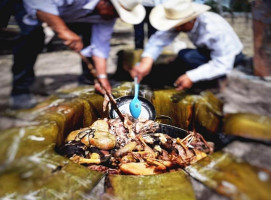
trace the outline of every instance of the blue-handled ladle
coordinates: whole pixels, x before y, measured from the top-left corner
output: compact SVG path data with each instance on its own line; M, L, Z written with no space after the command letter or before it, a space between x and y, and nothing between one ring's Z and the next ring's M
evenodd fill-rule
M139 87L139 83L137 81L137 77L135 77L134 80L134 86L135 88L134 97L130 103L130 105L129 106L131 115L136 119L140 116L141 110L141 103L139 99L138 100Z

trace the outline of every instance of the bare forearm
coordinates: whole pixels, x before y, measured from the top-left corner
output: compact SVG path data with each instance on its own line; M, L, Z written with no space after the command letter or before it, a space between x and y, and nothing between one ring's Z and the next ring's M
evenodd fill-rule
M38 9L37 14L38 19L42 21L47 23L57 34L60 39L64 40L64 44L66 45L73 50L77 51L78 52L83 48L83 44L80 36L79 36L69 29L63 20L58 16L48 13L39 10Z
M94 64L97 71L97 75L102 74L106 74L106 68L107 62L105 58L98 57L96 56L91 57L93 58Z
M107 78L108 77L99 77L100 76L104 74L106 74L106 65L107 63L105 58L94 56L92 56L97 73L99 79L101 84L102 84L103 88L101 88L101 85L96 83L95 86L96 90L103 94L105 93L104 89L108 90L106 91L110 93L111 93L111 86Z
M56 33L59 33L64 30L65 32L65 30L69 30L69 29L66 25L64 21L58 16L48 13L38 10L37 13L37 18L42 21L47 23L49 27L50 26Z
M153 64L154 60L150 57L143 57L141 60L141 65L145 66L147 68L151 68Z
M140 82L144 77L150 73L154 60L150 57L143 57L141 60L140 64L136 66L130 71L130 75L134 78L134 77L138 77L138 81Z

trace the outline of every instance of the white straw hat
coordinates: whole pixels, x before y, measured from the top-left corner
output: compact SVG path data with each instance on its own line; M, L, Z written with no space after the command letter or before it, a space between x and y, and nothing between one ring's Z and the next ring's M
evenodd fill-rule
M124 22L131 24L137 24L141 23L144 19L146 14L146 10L145 9L141 4L142 0L111 0L111 1L120 17Z
M195 18L200 14L210 9L210 7L206 5L195 3L194 3L190 0L169 0L164 3L159 5L152 9L151 13L150 14L150 22L154 28L165 31L177 26L185 23Z

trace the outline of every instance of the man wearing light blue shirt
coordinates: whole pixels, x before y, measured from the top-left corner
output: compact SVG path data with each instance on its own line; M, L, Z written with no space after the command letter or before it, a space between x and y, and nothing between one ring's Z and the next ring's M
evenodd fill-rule
M30 32L24 42L23 49L21 45L14 58L15 67L13 67L13 88L15 88L12 93L13 100L20 103L20 97L25 93L29 93L29 88L33 81L26 83L27 78L33 80L34 76L33 66L35 62L37 54L41 51L40 44L38 50L34 44L35 52L26 55L33 57L32 62L27 64L27 66L20 62L28 59L27 57L23 56L28 48L29 36L37 38L37 34L41 34L42 30L35 27L40 27L41 22L45 22L50 26L60 39L62 39L69 48L75 51L80 52L87 57L92 57L93 63L96 69L98 77L103 85L110 93L111 87L106 74L106 64L110 49L110 41L112 34L114 25L117 17L120 17L125 23L136 24L141 22L145 16L145 11L139 0L23 0L26 12L24 16L21 16L23 24L34 27L35 31L37 32ZM70 23L90 23L92 27L88 30L91 31L90 45L83 49L83 43L81 37L71 30L68 25ZM95 87L101 93L105 92L96 84Z
M180 51L174 65L178 65L173 69L168 66L160 78L170 79L170 78L175 80L174 84L177 90L181 90L191 88L193 84L202 81L209 81L224 76L230 72L235 64L239 61L242 56L242 50L243 46L238 37L229 24L220 16L211 12L207 12L211 7L202 4L194 3L189 0L184 1L178 0L171 0L154 8L150 16L150 20L153 26L159 30L150 39L142 55L142 59L140 65L134 68L130 73L132 77L138 76L139 81L141 80L151 72L153 63L157 58L163 49L163 47L171 43L180 32L186 32L197 49L185 49Z

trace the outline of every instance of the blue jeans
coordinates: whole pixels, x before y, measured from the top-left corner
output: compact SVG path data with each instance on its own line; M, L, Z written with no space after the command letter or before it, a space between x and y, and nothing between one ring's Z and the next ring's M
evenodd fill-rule
M179 51L176 61L181 67L180 69L180 73L185 73L185 72L196 68L210 61L211 60L210 53L211 53L210 50L206 49L202 49L198 48L200 49L184 49ZM234 66L238 65L239 63L243 61L244 56L241 51L241 53L237 55L234 62Z
M143 79L142 83L148 84L152 87L156 87L159 88L165 86L165 85L172 86L177 78L181 75L188 71L196 68L203 64L207 63L210 59L210 51L206 49L183 49L178 53L177 58L173 61L169 63L154 65L150 74ZM209 81L201 81L193 85L196 86L206 86L206 88L216 85L218 80L226 76L222 76ZM236 56L234 66L242 62L244 55L241 53Z
M42 51L44 44L44 39L45 35L44 35L42 27L39 25L27 25L23 23L23 17L26 13L23 4L22 0L13 1L12 12L21 31L20 33L20 37L16 43L13 49L13 58L12 75L13 75L11 95L16 95L21 94L30 93L30 88L35 80L34 65L36 61L38 54Z
M148 38L157 31L150 23L149 19L149 15L153 7L147 7L145 6L146 11L146 15L144 19L140 24L134 25L134 34L135 48L138 49L143 49L144 47L144 41L145 37L144 24L147 23L148 29L148 30L147 34Z
M12 74L13 78L12 83L12 88L11 95L27 94L31 93L31 87L35 81L35 77L34 66L36 62L37 57L42 51L44 47L44 43L45 35L42 28L40 24L34 26L23 24L23 18L26 13L23 4L22 0L2 0L0 6L0 11L4 11L8 9L8 12L2 12L0 16L4 15L0 22L1 27L7 25L10 15L14 15L17 23L20 28L20 37L17 41L13 49L13 57ZM87 23L76 23L67 25L75 32L82 36L83 40L84 46L90 45L91 24ZM89 72L88 68L86 64L82 62L82 76L87 79L91 79L92 78Z

